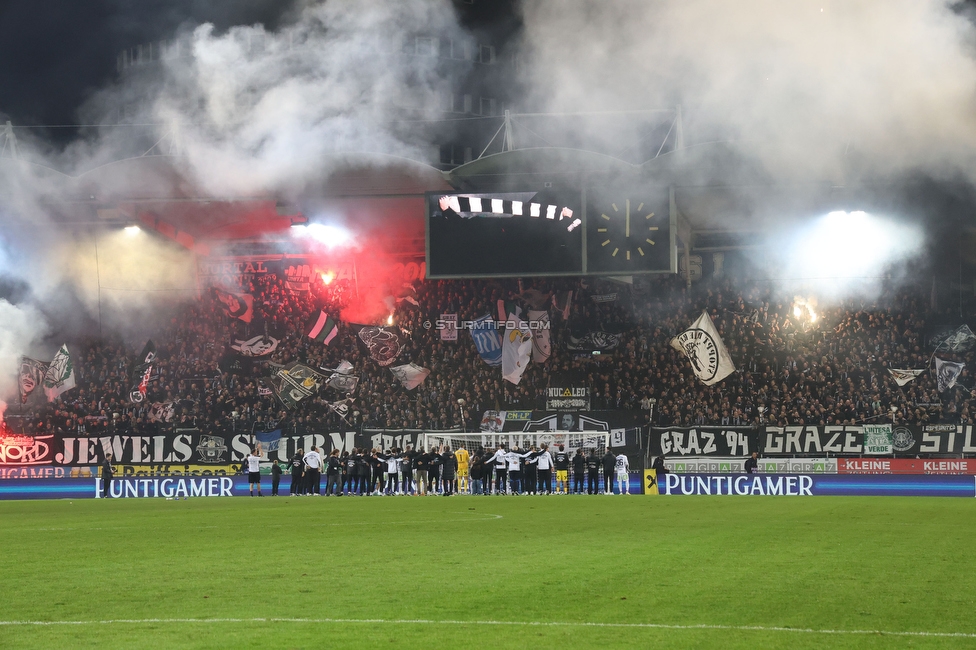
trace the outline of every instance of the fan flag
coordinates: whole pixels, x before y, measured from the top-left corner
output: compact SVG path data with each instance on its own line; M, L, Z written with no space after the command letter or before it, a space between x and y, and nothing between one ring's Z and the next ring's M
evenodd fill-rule
M327 346L338 334L338 327L335 321L323 310L320 313L316 321L312 326L307 335L310 338Z
M937 388L940 393L950 389L955 386L960 375L964 367L963 363L948 362L936 357L935 360L936 366Z
M71 357L65 344L63 344L49 365L43 381L45 393L49 402L52 402L65 392L76 386L74 369Z
M521 308L517 308L509 313L508 324L518 324L513 328L506 328L503 338L502 349L502 378L511 383L517 385L528 366L533 347L533 334L529 328L528 323L520 318Z
M393 367L390 368L394 375L407 390L411 390L422 384L431 372L429 369L418 366L412 363Z
M495 323L488 314L474 321L473 325L469 330L477 350L483 361L491 367L499 367L502 363L502 348L500 335Z
M926 370L922 369L892 369L888 368L889 372L892 376L897 385L901 387L906 385L918 377L922 373Z
M358 337L367 350L370 357L382 367L390 366L402 352L403 347L397 330L393 327L377 326L352 325Z
M255 441L260 445L260 456L263 458L268 458L270 452L279 450L280 441L282 436L282 431L280 428L275 430L266 432L259 432L254 434Z
M694 373L702 383L709 386L719 382L735 371L733 362L707 311L703 311L701 315L689 328L671 340L671 346L680 352L684 353L691 363Z
M134 403L140 403L144 401L147 393L148 385L152 376L153 363L156 357L156 348L152 339L148 340L136 361L131 374L131 378L132 384L129 395L130 401Z
M353 370L353 365L346 360L342 360L332 374L327 382L327 386L340 392L344 392L348 394L355 392L358 385L359 377L351 374Z
M21 360L21 366L19 376L19 380L21 403L25 403L32 392L42 383L48 369L48 364L25 356Z
M549 313L545 311L528 310L528 314L533 336L532 361L536 363L545 363L551 355L550 330L550 320Z
M249 294L235 294L217 288L213 288L217 297L223 305L227 314L233 318L237 318L245 322L250 323L253 318L253 296Z

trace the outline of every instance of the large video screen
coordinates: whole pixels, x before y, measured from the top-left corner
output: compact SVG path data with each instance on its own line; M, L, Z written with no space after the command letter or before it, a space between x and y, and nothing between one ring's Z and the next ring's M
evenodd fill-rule
M494 276L551 275L580 275L583 271L583 239L579 191L562 192L549 191L514 193L427 193L427 275L431 278Z

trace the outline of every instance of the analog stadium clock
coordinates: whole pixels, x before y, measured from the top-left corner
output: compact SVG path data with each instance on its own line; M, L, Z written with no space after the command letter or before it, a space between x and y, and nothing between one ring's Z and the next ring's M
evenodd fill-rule
M588 224L587 259L588 272L618 272L625 273L638 272L669 271L671 258L670 207L667 197L639 197L624 195L595 197L589 202L587 217Z

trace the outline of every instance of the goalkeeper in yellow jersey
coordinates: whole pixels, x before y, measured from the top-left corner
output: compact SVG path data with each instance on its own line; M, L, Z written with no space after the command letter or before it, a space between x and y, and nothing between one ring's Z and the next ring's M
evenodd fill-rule
M459 494L468 494L470 489L469 480L469 453L462 444L454 454L457 461L457 468L458 490Z

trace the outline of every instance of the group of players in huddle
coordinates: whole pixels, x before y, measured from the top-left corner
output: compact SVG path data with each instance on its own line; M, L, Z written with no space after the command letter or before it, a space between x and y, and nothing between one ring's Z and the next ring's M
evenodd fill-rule
M321 495L323 479L325 496L435 495L470 494L474 495L565 494L614 494L612 480L616 476L618 494L629 494L629 461L625 454L614 455L609 449L601 457L595 449L566 451L563 444L551 450L545 444L524 450L515 445L469 451L463 447L453 450L447 445L414 450L409 446L404 450L355 449L351 452L334 451L324 459L314 447L307 453L300 449L288 462L291 475L291 495ZM277 462L272 465L273 494L277 494L277 485L282 469Z

